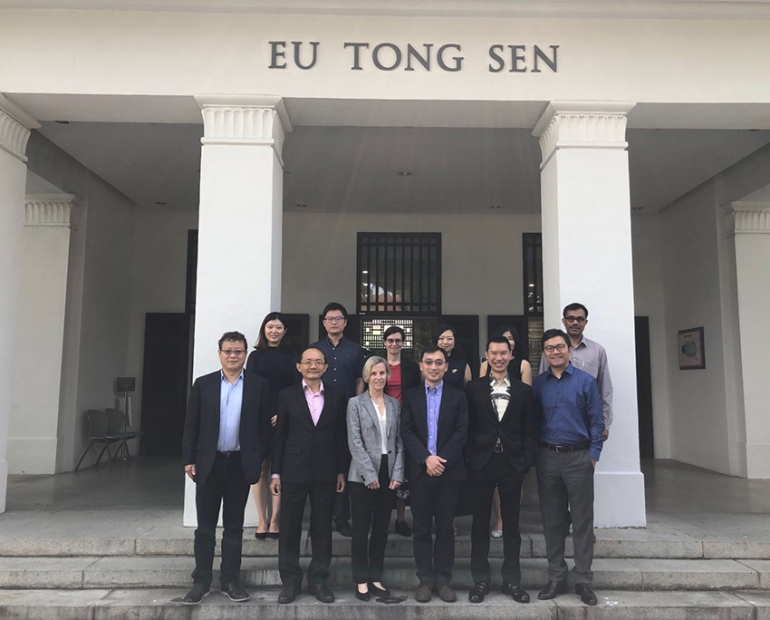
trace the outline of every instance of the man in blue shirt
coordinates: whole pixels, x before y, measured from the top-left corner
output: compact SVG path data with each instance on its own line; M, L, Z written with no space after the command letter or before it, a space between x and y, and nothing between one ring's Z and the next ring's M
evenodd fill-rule
M542 352L550 368L536 378L533 385L534 399L534 421L539 448L536 455L537 478L548 562L549 582L539 593L538 598L544 600L555 598L557 594L567 592L567 566L564 559L565 541L571 521L573 528L575 590L585 604L596 605L597 599L590 587L593 577L591 570L594 540L593 531L594 469L600 457L603 442L604 422L601 398L596 380L589 374L572 366L570 362L570 340L566 333L557 329L549 329L543 335L541 340Z

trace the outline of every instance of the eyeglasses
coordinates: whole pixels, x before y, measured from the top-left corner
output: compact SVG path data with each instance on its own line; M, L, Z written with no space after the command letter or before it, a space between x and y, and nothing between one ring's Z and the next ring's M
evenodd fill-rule
M552 353L556 351L562 352L567 349L567 345L565 344L561 344L553 346L549 345L550 346L545 346L543 350L547 353Z
M564 317L564 319L567 323L573 323L578 322L576 323L582 324L586 322L587 318L583 317L579 317L569 315L571 316Z
M397 339L389 338L385 340L385 344L396 345L403 344L403 339Z
M227 357L236 356L240 356L246 353L245 349L226 349L224 350L220 349L220 352L224 354Z
M321 360L306 360L301 362L300 361L300 365L305 367L308 368L315 366L317 367L321 367L325 365L325 362Z
M340 323L346 320L345 319L344 317L327 317L323 319L323 321L329 323Z
M430 367L434 366L438 368L442 367L447 363L443 360L434 360L428 359L423 361L422 360L422 364L428 367Z

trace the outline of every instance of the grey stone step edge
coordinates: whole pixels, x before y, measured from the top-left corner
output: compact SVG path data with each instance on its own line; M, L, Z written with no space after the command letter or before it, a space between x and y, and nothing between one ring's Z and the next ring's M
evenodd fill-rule
M191 581L192 558L125 558L117 557L83 558L0 558L0 589L71 589L188 587ZM770 590L770 561L617 559L596 559L593 566L595 587L605 589L649 591L676 590ZM276 558L245 558L242 563L241 580L245 587L280 587L280 582ZM410 588L416 586L414 561L409 558L386 558L384 582L395 588ZM522 584L529 588L540 588L547 580L547 564L543 558L522 559ZM334 558L331 565L329 585L348 587L352 582L350 558ZM469 559L456 559L453 584L467 588L472 584ZM490 562L494 584L499 583L502 559L493 558ZM302 562L306 567L309 561L305 557Z
M215 591L198 607L185 607L178 602L185 590L104 590L78 591L5 591L0 598L0 617L5 619L42 620L204 620L360 620L483 620L507 620L514 617L518 620L700 620L764 620L770 617L770 594L763 592L649 592L597 591L598 605L593 607L584 606L574 594L563 595L552 601L534 601L527 605L518 605L509 598L493 591L483 604L473 605L461 592L457 603L449 604L436 600L426 604L415 603L411 591L394 591L405 599L398 604L386 605L374 601L360 602L354 598L352 590L338 590L336 604L323 605L307 594L301 595L294 604L278 605L275 592L251 591L252 599L246 603L233 603Z

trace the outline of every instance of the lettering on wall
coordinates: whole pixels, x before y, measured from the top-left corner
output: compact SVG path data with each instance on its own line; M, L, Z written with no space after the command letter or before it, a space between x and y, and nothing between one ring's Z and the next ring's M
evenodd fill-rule
M463 53L461 43L447 43L439 45L431 43L399 45L387 41L375 44L368 42L345 42L342 46L350 61L349 67L350 71L361 71L372 70L388 72L397 71L427 71L458 72L463 70L467 59ZM489 47L485 60L488 73L558 73L558 45L537 46L502 44L494 44ZM311 70L321 63L321 43L316 41L269 41L270 51L269 69L284 69L295 67L301 70Z

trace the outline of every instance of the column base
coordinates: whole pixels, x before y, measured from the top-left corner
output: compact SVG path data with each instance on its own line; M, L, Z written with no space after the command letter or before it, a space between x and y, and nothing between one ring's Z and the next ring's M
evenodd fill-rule
M624 472L600 472L595 472L594 526L597 528L646 527L646 519L644 477L640 471Z
M184 502L183 527L197 527L197 514L195 500L195 483L191 481L189 477L185 474L185 493ZM258 516L251 491L247 502L244 517L244 527L256 527L258 523ZM220 508L220 514L217 526L222 527L222 514Z
M9 473L14 474L37 475L56 474L57 437L9 437L7 451L9 465Z
M747 478L751 479L770 479L770 443L746 443Z

